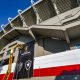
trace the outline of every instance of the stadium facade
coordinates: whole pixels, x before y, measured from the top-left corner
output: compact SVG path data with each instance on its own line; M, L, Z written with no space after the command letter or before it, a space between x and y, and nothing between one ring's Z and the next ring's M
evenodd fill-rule
M80 0L40 0L35 3L32 0L31 2L31 6L29 7L25 10L24 11L18 10L18 15L14 18L10 20L10 17L9 20L8 18L9 22L5 27L0 33L0 61L4 63L1 65L5 67L8 63L10 56L10 51L14 45L19 44L24 45L25 48L20 50L17 48L14 49L13 59L13 63L12 66L16 66L18 63L20 63L20 64L19 70L17 70L17 67L14 71L12 70L13 73L15 71L15 74L11 74L9 77L10 79L6 79L8 80L12 80L11 79L11 76L15 76L14 77L14 80L20 79L21 80L62 80L80 80L79 72L80 70L80 60L78 59L80 54L79 55L80 41ZM65 62L59 63L57 63L56 60L59 59L58 62L61 60ZM63 69L69 71L69 72L62 73ZM48 68L45 69L45 67L51 67L52 69ZM49 62L51 59L51 64L49 64ZM5 70L2 72L6 74ZM23 64L24 66L25 67L21 68ZM30 68L30 72L25 70L29 70ZM2 77L2 80L4 80L4 78ZM20 60L22 62L24 63L21 63L20 62ZM21 73L19 71L21 70L22 70ZM55 69L53 69L53 67L54 66ZM28 54L27 55L27 56L24 55ZM71 61L73 62L68 62ZM6 70L7 72L7 67ZM25 68L24 70L22 69ZM3 75L2 75L1 76L5 76ZM27 47L27 51L26 49ZM15 64L16 62L17 64ZM66 66L67 64L67 68ZM25 62L26 61L28 62ZM54 63L56 64L53 64ZM61 65L58 65L59 64ZM0 70L1 71L1 68ZM67 70L68 69L70 70ZM73 74L74 73L76 74ZM56 77L57 76L59 77Z

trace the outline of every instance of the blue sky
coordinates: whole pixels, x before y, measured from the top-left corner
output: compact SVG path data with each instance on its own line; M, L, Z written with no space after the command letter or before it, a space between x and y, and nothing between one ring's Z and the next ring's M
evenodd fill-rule
M12 17L13 18L18 14L17 10L20 9L24 10L25 9L29 6L30 6L30 0L0 0L0 25L3 24L7 24L8 23L8 19L7 21L8 17ZM38 0L33 0L36 1Z

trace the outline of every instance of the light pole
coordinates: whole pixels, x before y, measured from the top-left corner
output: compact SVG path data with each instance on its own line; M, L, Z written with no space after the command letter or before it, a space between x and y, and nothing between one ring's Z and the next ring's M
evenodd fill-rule
M21 14L22 10L19 9L18 12L19 15L22 21L23 21L23 18Z
M13 28L13 25L11 21L12 19L14 19L9 17L8 20L12 28Z
M5 34L6 32L3 27L5 27L4 23L3 25L2 23L1 28L2 29Z

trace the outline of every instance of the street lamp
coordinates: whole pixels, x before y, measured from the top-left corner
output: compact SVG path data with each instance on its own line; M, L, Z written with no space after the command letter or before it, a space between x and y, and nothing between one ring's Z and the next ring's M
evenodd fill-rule
M8 20L12 28L13 28L13 23L12 25L11 20L14 18L9 17Z
M23 18L21 14L22 10L19 9L18 12L19 15L22 21L23 21Z
M19 9L18 12L19 14L23 11Z
M4 23L3 25L2 23L1 28L2 29L5 34L6 32L3 27L5 27Z

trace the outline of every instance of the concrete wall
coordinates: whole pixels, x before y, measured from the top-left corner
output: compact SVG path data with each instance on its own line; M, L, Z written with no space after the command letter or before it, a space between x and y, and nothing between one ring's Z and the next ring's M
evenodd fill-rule
M14 28L15 27L22 27L23 26L23 22L22 22L20 17L18 16L12 23Z
M34 57L37 57L45 55L44 54L43 41L41 38L40 40L39 40L36 42L35 43L34 53Z
M67 42L62 40L63 41L54 39L46 38L48 39L44 39L44 51L45 49L44 53L47 54L52 54L65 51L68 50L69 50L69 46L68 46Z
M33 8L30 9L26 12L21 15L24 17L25 21L28 26L32 26L32 25L36 24L36 16L34 11Z
M69 47L67 43L66 42L66 41L61 40L63 41L54 39L48 38L44 38L46 39L39 39L35 45L35 57L46 55L52 54L65 51L70 49L69 48Z
M32 37L27 36L23 35L25 36L21 36L16 39L17 40L13 39L15 40L10 43L6 45L8 46L3 47L5 48L3 49L2 49L0 53L4 53L4 56L3 54L4 58L5 59L10 57L11 56L7 55L7 51L11 49L11 47L9 46L16 44L23 44L33 41ZM16 55L14 54L14 56L18 56ZM17 51L16 53L18 53ZM2 58L3 58L3 57L2 56Z

